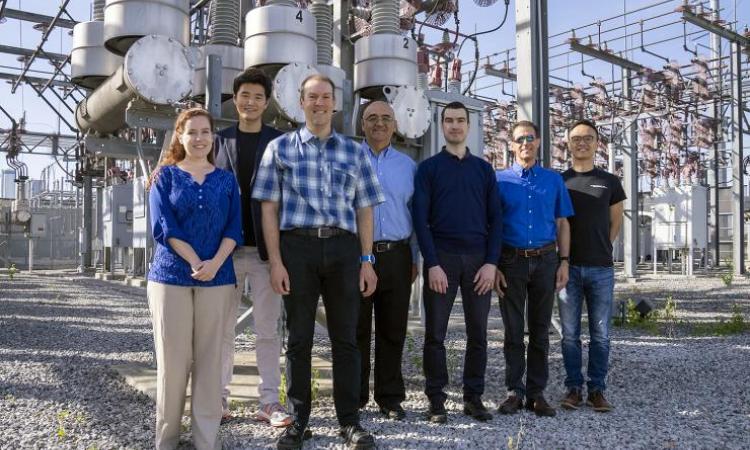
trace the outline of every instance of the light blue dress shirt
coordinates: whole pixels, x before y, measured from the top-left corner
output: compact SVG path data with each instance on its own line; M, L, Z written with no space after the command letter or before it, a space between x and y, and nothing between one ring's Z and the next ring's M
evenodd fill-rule
M416 240L413 234L413 229L411 213L411 201L414 191L414 178L416 171L416 163L409 157L390 146L376 154L369 146L366 141L362 141L362 148L369 158L385 197L385 202L374 207L374 241L396 241L410 239L413 262L416 263L418 249Z

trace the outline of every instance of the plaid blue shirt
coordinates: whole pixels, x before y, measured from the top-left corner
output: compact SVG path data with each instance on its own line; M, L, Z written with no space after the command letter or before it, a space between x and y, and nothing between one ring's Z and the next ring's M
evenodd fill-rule
M280 230L316 227L337 227L353 233L357 233L356 210L382 203L385 198L367 155L355 142L333 131L325 142L319 139L305 127L288 133L270 142L265 152L256 176L253 197L260 201L280 202Z

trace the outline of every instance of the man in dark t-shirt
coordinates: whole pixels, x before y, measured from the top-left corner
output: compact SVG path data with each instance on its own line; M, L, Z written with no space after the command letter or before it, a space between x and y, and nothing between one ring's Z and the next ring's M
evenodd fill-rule
M225 324L222 358L222 421L231 420L228 401L229 390L228 386L232 378L235 342L235 327L239 303L243 293L246 279L249 281L252 294L257 366L260 379L258 387L259 407L253 418L276 427L288 426L293 419L279 402L278 390L281 382L279 358L281 349L281 341L277 326L281 312L281 297L272 291L267 251L263 237L260 203L251 199L251 195L258 168L268 143L283 133L262 123L262 115L268 106L272 90L272 82L260 69L250 68L236 77L233 83L233 99L238 115L238 123L216 133L215 150L215 163L218 168L232 171L236 176L240 189L244 245L236 248L232 256L237 280L235 288L235 300L226 314L228 319Z
M593 122L586 120L578 120L568 129L568 144L573 166L562 174L576 213L569 220L571 241L569 278L565 292L559 296L559 309L562 326L562 351L566 375L565 384L568 391L561 403L562 408L574 410L583 404L582 389L584 379L582 373L581 326L582 304L586 301L590 338L588 365L587 402L595 411L604 412L610 411L612 407L604 396L609 354L609 327L614 290L613 242L619 234L623 215L623 202L626 196L619 180L616 176L594 167L594 159L598 143L598 132Z

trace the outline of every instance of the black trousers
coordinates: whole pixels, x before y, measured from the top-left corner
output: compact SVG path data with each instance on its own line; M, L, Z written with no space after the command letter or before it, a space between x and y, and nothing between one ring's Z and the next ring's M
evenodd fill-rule
M480 296L474 290L474 277L484 263L485 254L467 255L454 255L438 250L437 255L441 267L447 275L448 287L446 294L440 294L429 289L428 270L425 266L424 297L425 319L424 368L426 382L425 393L432 404L443 404L447 398L444 389L448 382L445 341L449 319L457 292L460 287L467 338L465 353L463 377L463 390L464 400L471 400L481 397L484 391L487 356L487 323L490 306L490 292Z
M284 296L287 319L288 337L286 360L287 395L289 411L302 426L307 426L311 409L311 355L318 298L322 295L332 349L333 373L333 395L337 417L341 426L357 424L360 377L360 356L356 343L356 331L361 295L359 290L360 246L357 236L348 233L326 239L282 233L280 243L282 259L290 277L290 294Z
M375 315L374 399L379 405L385 407L393 407L405 400L405 389L401 369L401 364L407 324L411 291L411 274L412 258L409 244L404 244L387 251L376 254L375 271L378 277L377 289L372 296L364 298L361 305L357 333L357 341L361 357L361 381L359 399L360 406L366 404L369 399L369 379L371 367L370 356L373 308Z
M504 275L508 286L504 291L505 296L499 302L505 331L504 352L506 367L506 375L505 380L508 391L515 391L518 395L533 398L543 392L548 380L549 327L551 322L554 299L556 272L559 264L556 251L552 251L537 257L525 257L509 251L502 254L500 268ZM524 313L528 299L528 318L529 342L527 353L524 343ZM522 381L526 370L526 384Z

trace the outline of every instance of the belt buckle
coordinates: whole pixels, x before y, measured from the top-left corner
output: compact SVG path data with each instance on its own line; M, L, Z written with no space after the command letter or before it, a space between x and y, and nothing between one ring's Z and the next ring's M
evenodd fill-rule
M524 249L523 251L523 255L525 258L529 258L531 255L529 253L529 249Z
M317 229L317 237L321 239L326 239L331 237L332 235L332 229L331 229L327 227L321 227Z
M379 253L382 252L384 252L388 250L388 243L382 242L377 242L379 243L375 243L375 251Z

